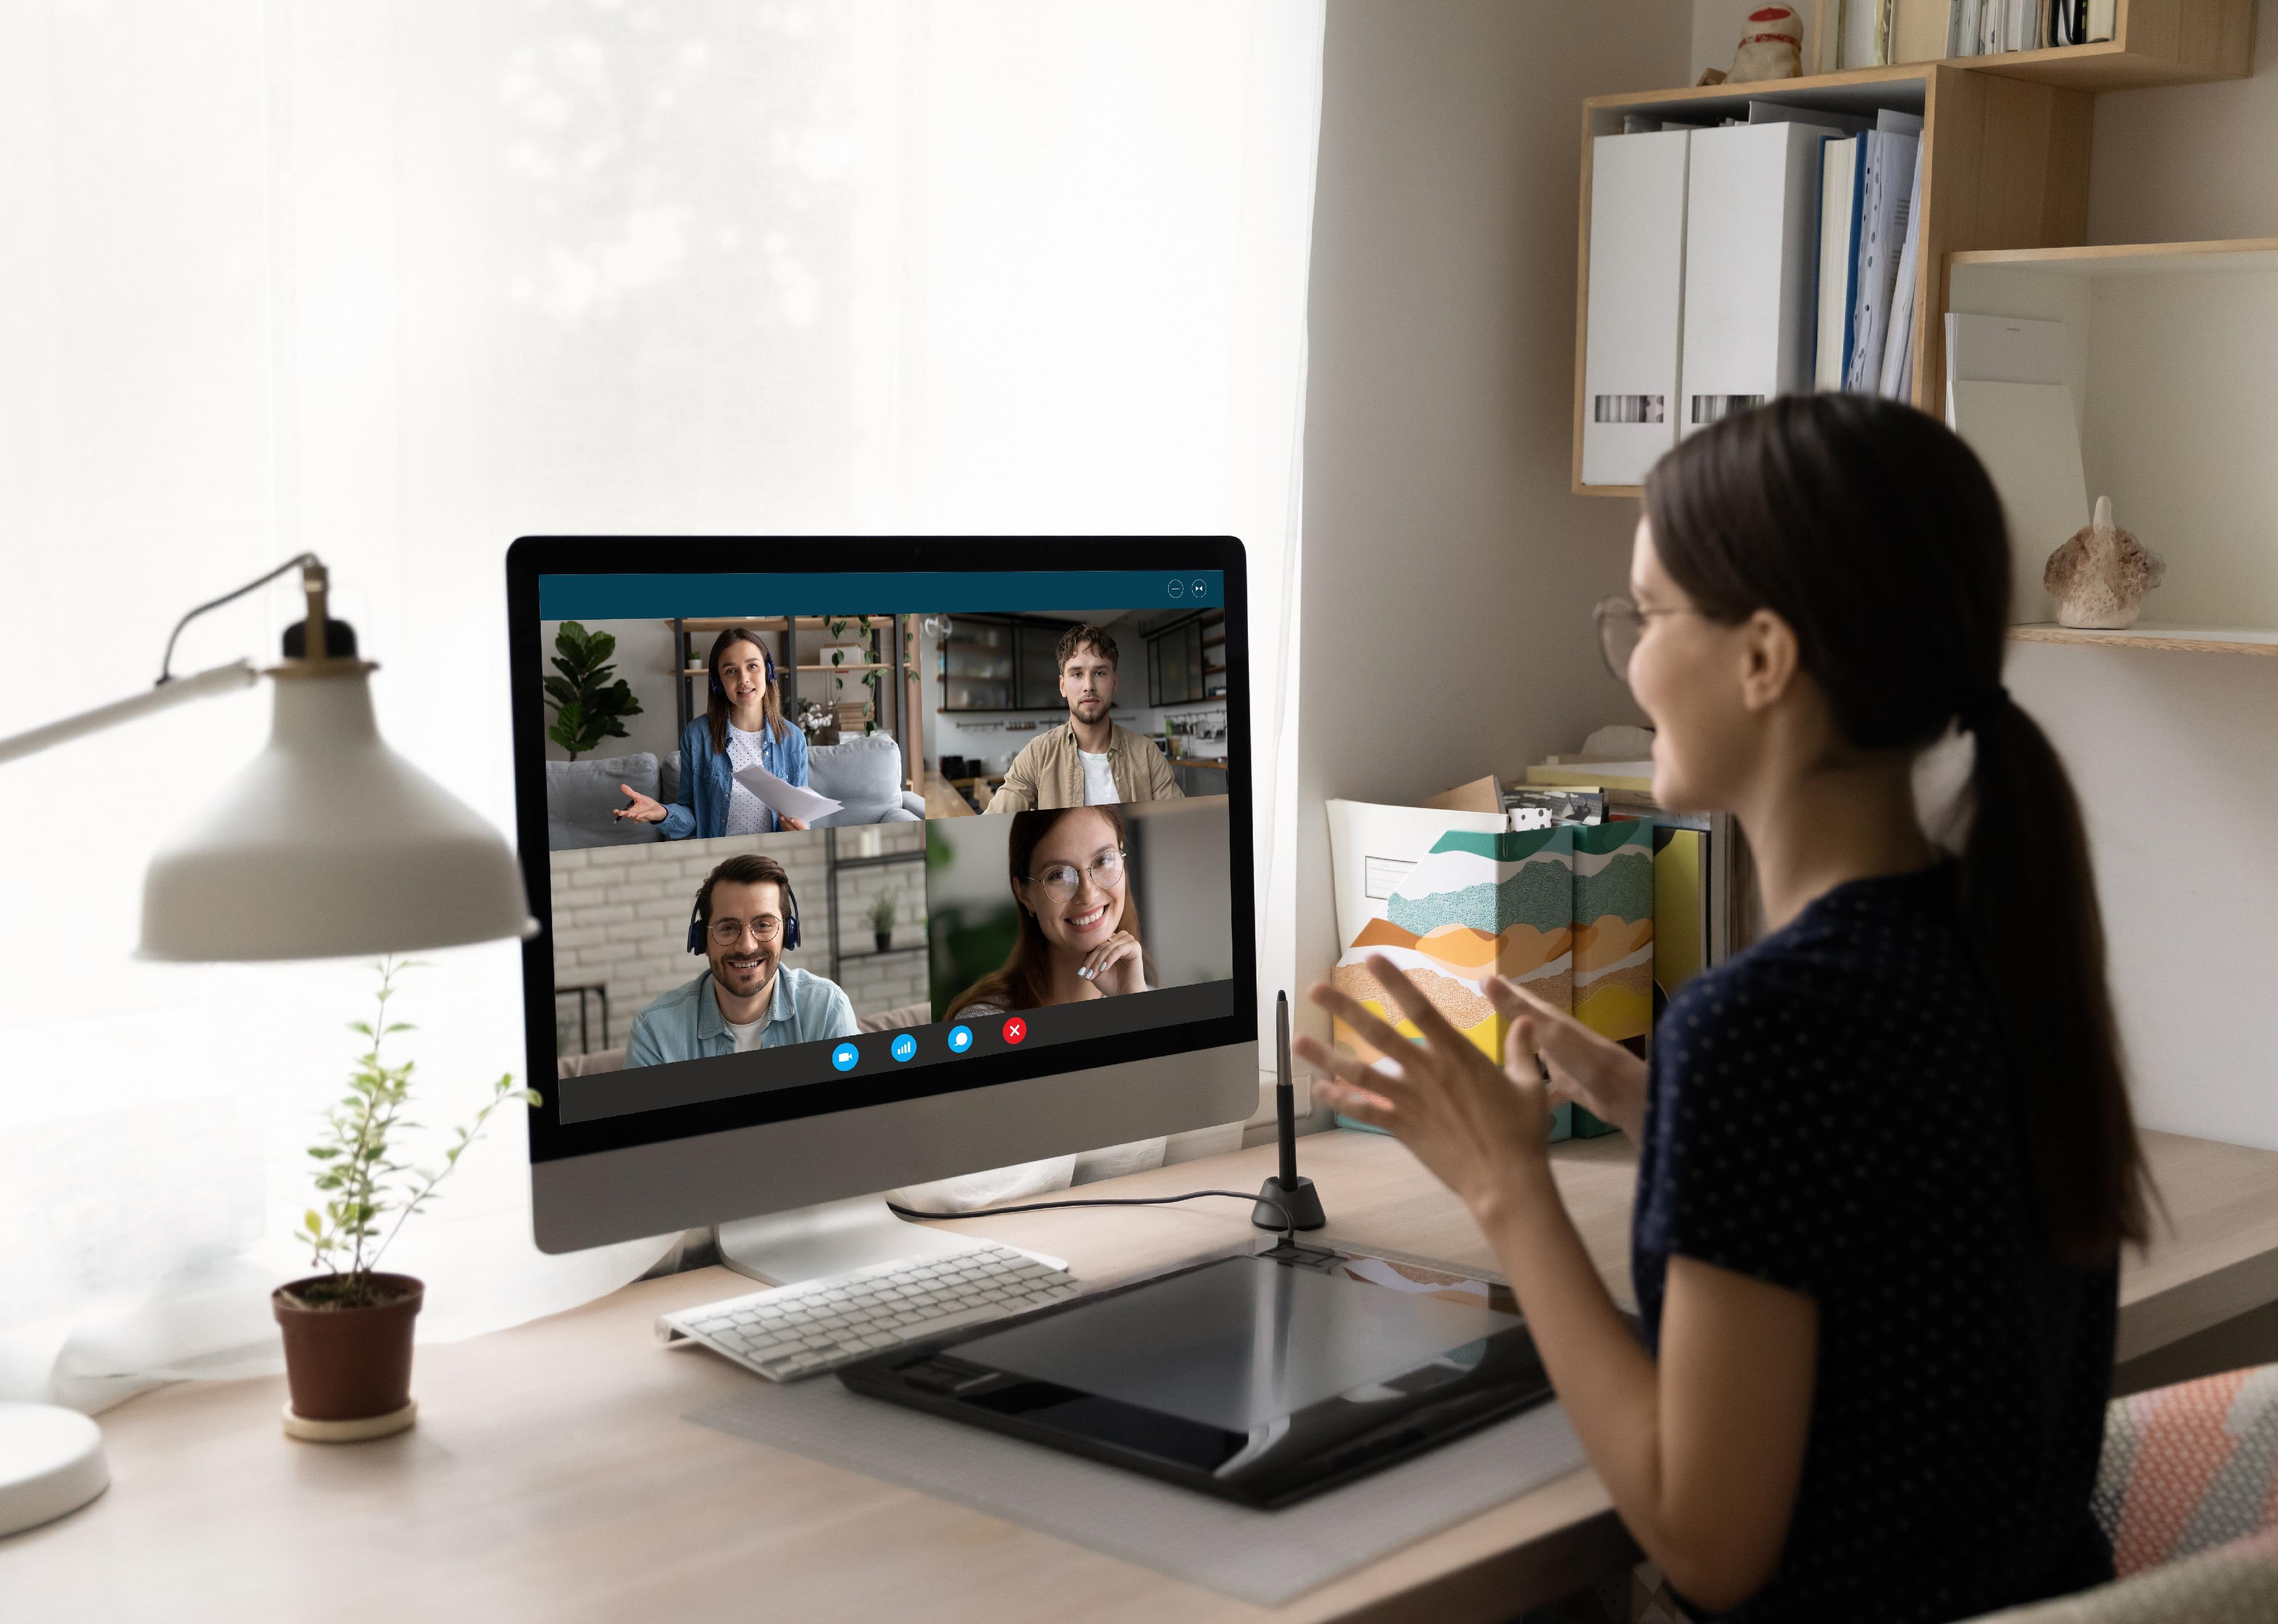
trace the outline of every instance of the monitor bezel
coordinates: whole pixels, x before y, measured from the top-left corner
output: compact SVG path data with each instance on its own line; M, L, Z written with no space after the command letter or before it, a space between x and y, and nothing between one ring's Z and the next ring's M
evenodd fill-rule
M532 1164L860 1110L1257 1041L1257 974L1246 570L1237 538L1140 536L521 536L508 548L506 563L516 846L537 931L523 943L526 1072L542 1100L527 1113ZM570 1124L560 1122L555 1058L552 884L546 801L539 578L549 575L765 574L771 558L786 572L813 572L824 559L832 573L1083 571L1069 562L1071 551L1112 555L1098 570L1221 572L1226 629L1229 905L1235 964L1227 1015L1031 1050L979 1055L867 1079L860 1099L847 1103L841 1079Z

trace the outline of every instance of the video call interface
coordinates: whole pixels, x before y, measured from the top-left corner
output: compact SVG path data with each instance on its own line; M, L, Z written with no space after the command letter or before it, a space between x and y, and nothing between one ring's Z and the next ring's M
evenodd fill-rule
M921 574L550 575L539 578L558 1107L564 1124L831 1083L859 1105L867 1079L1227 1015L1235 1007L1223 578L1217 571Z

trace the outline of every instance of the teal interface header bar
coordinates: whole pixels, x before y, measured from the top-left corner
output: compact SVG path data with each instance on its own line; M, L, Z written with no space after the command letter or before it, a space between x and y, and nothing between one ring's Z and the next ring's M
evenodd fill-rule
M539 613L542 620L905 614L1222 608L1223 572L1200 570L1180 572L1106 571L966 572L942 571L556 574L539 578Z

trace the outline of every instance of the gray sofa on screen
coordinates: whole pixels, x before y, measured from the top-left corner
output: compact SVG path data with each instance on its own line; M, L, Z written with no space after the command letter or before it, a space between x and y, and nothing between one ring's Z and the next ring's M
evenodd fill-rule
M656 799L669 800L662 791L661 765L654 754L639 753L623 756L546 762L548 848L557 850L651 842L664 839L659 825L615 818L613 810L628 804L619 787L623 785Z

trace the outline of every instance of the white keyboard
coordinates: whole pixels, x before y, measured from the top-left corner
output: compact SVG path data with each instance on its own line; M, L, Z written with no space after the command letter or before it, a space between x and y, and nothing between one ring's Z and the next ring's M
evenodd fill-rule
M1082 1288L1064 1271L1011 1248L990 1245L975 1252L901 1260L847 1273L759 1291L659 1316L656 1333L664 1343L692 1339L776 1382L821 1373L899 1344L1074 1297Z

